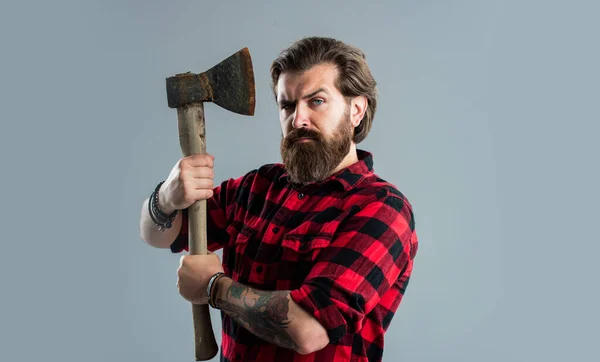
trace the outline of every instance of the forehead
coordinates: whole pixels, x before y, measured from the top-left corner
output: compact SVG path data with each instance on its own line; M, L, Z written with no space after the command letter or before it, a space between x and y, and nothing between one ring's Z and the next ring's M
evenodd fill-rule
M303 72L286 72L281 74L278 80L277 87L277 99L283 98L287 99L300 97L305 94L320 88L325 88L328 92L333 93L337 92L335 85L338 73L337 68L331 64L319 64Z

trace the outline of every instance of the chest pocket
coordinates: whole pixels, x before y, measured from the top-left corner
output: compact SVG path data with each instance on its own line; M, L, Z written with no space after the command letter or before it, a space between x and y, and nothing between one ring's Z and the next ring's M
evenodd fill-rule
M329 246L333 235L320 233L315 235L310 235L287 234L282 241L282 248L284 249L282 255L282 260L287 261L315 261L321 250Z
M322 230L311 233L303 233L291 232L284 236L281 245L281 267L280 276L291 281L291 290L299 287L319 260L319 256L322 254L323 250L329 247L332 242L333 237L333 233L331 233Z
M254 287L266 290L274 290L277 284L279 267L280 246L263 242L261 237L256 230L244 226L232 239L231 250L232 260L230 272L232 279L244 284Z
M326 248L332 243L334 235L340 222L336 220L325 223L319 223L311 221L304 222L294 229L289 231L283 238L282 243L283 251L282 256L282 260L290 262L298 261L315 262L322 250Z
M255 230L246 226L242 227L239 233L236 229L228 230L232 238L229 261L230 274L235 281L266 290L285 289L294 289L300 286L316 263L322 251L330 245L334 234L331 228L336 226L331 224L319 225L312 223L305 223L285 234L279 243L275 240L264 242Z

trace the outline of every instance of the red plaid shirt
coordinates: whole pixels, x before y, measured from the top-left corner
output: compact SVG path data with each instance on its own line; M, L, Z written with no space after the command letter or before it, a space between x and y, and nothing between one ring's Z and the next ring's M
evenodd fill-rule
M290 290L292 299L317 319L327 331L330 342L325 348L308 355L302 355L267 342L254 335L222 312L221 361L381 361L383 352L385 333L400 303L410 278L418 245L411 205L400 191L374 174L372 154L358 149L359 161L330 177L322 183L296 188L291 185L281 164L266 165L239 178L227 180L215 188L214 196L207 201L208 249L212 251L223 248L223 266L226 274L239 283L261 290ZM184 209L181 233L170 247L173 254L187 249L187 215Z

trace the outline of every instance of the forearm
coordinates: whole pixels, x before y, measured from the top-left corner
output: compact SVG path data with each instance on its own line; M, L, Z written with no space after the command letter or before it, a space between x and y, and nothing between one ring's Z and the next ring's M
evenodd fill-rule
M320 323L292 300L290 296L290 291L262 291L243 285L228 278L220 278L216 292L216 302L217 306L252 333L270 343L305 354L319 350L329 343L326 331Z
M141 212L140 223L140 236L145 242L154 247L161 248L169 248L178 235L181 228L182 220L182 213L179 212L173 222L171 228L165 230L161 233L149 214L148 207L148 198L143 203Z

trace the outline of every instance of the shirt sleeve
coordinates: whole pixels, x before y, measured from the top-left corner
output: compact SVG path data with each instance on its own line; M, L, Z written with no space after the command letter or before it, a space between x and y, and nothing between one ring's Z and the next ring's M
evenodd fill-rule
M239 202L240 196L238 191L241 184L249 175L235 179L231 179L224 181L219 185L213 189L213 196L207 200L207 249L212 252L221 248L229 241L229 235L226 230L229 223L237 202ZM188 209L182 209L182 223L180 232L170 247L172 253L178 253L184 250L189 252L188 233L188 225L189 221L188 214Z
M319 321L327 331L331 342L335 343L347 333L353 333L361 329L365 318L380 301L382 297L397 281L406 270L412 270L412 260L415 255L417 246L413 215L409 202L387 191L385 196L368 202L347 218L341 222L330 245L321 251L303 285L298 289L291 291L291 298ZM399 292L395 298L402 298Z

